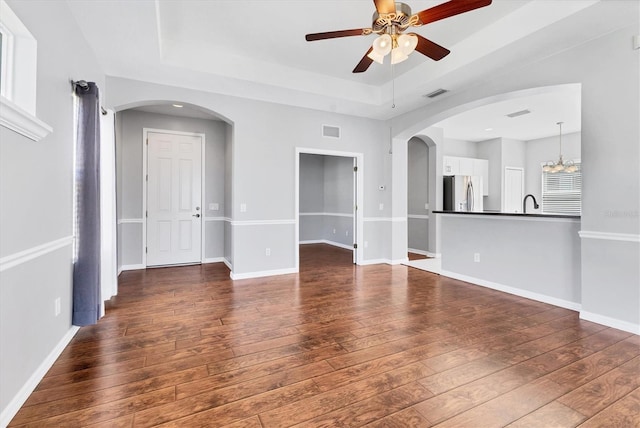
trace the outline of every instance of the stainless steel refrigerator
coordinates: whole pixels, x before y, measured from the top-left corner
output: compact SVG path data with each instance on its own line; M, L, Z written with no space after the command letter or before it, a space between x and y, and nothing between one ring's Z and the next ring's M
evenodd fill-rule
M468 176L456 175L454 176L444 176L443 190L444 194L443 209L445 211L483 212L483 188L481 176Z

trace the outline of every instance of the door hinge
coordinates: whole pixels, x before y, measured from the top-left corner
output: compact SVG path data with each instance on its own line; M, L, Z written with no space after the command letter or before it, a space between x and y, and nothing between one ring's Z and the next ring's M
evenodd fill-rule
M148 253L148 249L149 248L145 247L145 253Z
M149 218L148 217L148 211L145 211L145 217Z
M148 174L146 174L145 179L148 183Z
M146 143L148 146L149 142L148 137L146 140Z
M354 243L353 246L354 249L357 249L358 248L357 243Z
M353 170L355 171L353 172L357 172L358 171L358 167L356 165Z

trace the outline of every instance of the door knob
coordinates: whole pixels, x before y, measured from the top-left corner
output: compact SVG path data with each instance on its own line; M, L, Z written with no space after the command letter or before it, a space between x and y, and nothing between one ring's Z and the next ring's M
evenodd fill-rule
M200 214L195 214L191 216L198 218L200 217Z

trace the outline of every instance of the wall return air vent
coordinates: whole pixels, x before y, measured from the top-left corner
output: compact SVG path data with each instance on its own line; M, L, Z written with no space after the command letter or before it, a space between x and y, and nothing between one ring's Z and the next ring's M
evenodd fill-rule
M522 110L518 111L505 115L508 117L513 118L531 113L531 111L527 109Z
M430 98L434 98L448 92L448 90L440 88L430 93L424 95L424 97Z
M340 138L340 128L336 126L324 125L322 127L322 133L323 137L338 138Z

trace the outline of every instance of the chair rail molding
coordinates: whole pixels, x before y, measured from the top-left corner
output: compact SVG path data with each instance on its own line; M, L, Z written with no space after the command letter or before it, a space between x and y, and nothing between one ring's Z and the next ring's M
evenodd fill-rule
M618 233L607 232L589 231L578 231L579 235L581 239L594 239L615 241L619 241L636 242L640 243L640 234Z
M64 247L72 244L74 240L74 236L68 236L39 245L13 254L0 258L0 272L4 271L11 268L37 258Z

